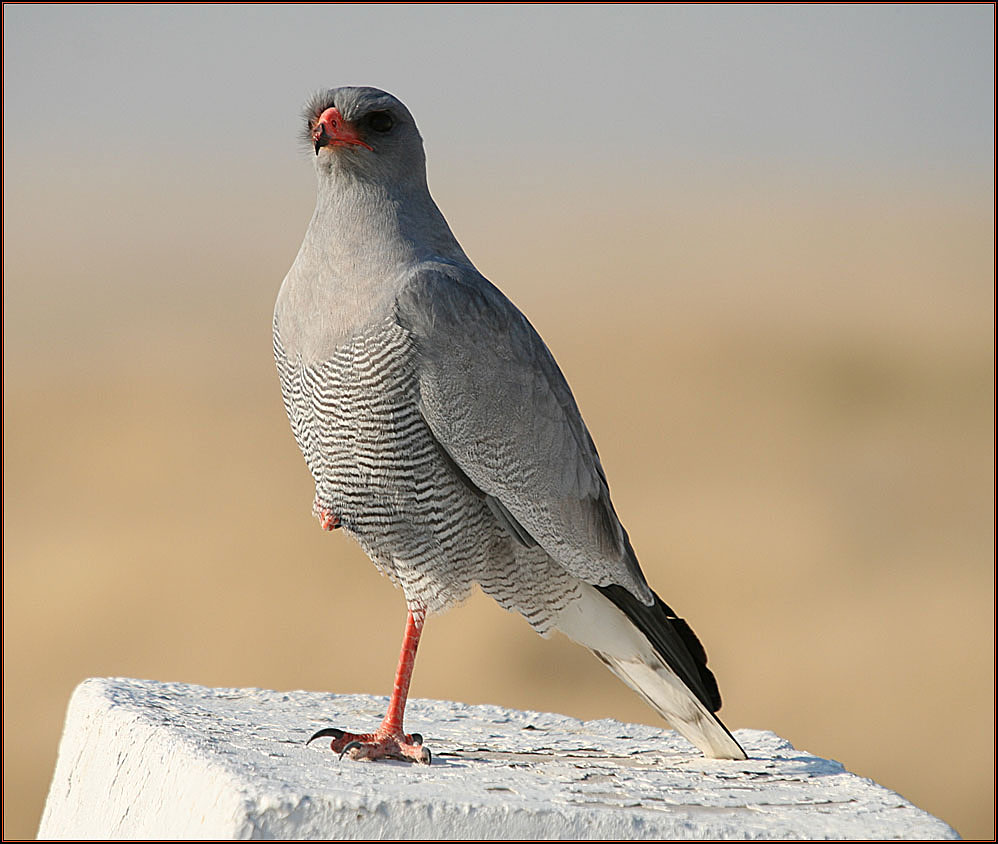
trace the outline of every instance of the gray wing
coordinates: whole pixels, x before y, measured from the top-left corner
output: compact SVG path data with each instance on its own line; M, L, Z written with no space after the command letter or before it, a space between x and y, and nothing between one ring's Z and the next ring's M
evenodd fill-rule
M598 454L568 385L552 355L528 320L500 291L473 269L447 264L425 265L404 284L397 301L397 320L411 333L415 346L420 412L441 446L467 478L485 495L494 513L524 544L537 543L570 573L596 586L621 585L649 605L653 600L613 506Z

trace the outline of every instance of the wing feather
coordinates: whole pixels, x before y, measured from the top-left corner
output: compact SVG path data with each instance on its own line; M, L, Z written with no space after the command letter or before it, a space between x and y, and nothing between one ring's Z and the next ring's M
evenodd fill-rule
M470 267L437 263L423 266L404 284L397 301L396 318L411 334L415 342L420 411L440 445L471 482L500 506L515 524L572 574L596 586L621 585L649 605L653 600L612 504L600 459L563 374L548 349L528 320L498 289Z

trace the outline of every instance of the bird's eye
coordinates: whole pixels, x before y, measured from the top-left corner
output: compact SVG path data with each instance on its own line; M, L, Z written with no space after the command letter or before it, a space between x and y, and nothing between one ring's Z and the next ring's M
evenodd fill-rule
M379 133L386 133L392 129L394 124L394 120L388 111L375 111L368 117L367 122L370 128Z

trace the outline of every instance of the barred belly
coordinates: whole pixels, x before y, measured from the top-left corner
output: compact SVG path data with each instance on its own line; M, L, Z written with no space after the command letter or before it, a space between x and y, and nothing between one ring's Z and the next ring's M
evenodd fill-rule
M519 612L539 631L546 634L555 615L579 592L575 581L540 548L524 548L497 521L480 493L456 470L417 409L418 385L410 336L392 319L336 350L326 362L311 365L286 355L275 323L274 342L285 405L296 438L315 481L317 503L335 514L344 530L358 541L378 568L402 588L410 605L424 605L429 612L439 612L467 598L475 582L507 609Z

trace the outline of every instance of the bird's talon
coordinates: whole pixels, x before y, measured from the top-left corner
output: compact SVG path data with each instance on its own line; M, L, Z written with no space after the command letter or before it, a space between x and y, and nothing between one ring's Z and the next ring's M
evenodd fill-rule
M327 737L333 738L335 740L341 739L344 734L342 730L335 728L323 728L314 733L306 742L306 746L318 738Z
M409 740L411 744L419 746L423 744L423 736L418 733L413 733L409 736Z
M345 746L339 755L339 759L342 760L343 756L353 749L363 749L363 744L359 741L351 741Z

